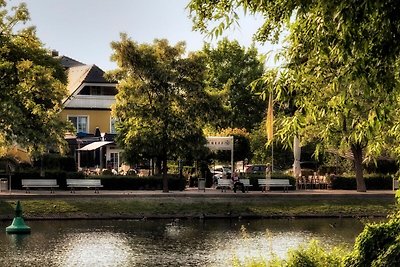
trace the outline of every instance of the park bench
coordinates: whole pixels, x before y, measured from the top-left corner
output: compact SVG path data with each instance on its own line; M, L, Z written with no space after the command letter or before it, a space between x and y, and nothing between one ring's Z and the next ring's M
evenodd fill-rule
M284 191L284 192L288 192L288 187L289 187L293 186L289 183L289 179L258 179L258 185L261 187L262 191L263 192L270 189L272 187L283 187Z
M227 189L232 187L231 180L229 179L218 179L218 186L216 187L221 188L221 192L226 192L226 188Z
M100 179L67 179L67 188L68 186L71 190L71 193L75 193L75 189L78 188L94 188L95 192L94 190L95 193L99 193L99 188L103 187L103 186Z
M24 188L25 188L27 194L28 193L30 192L30 188L50 188L52 194L53 192L54 194L54 188L60 187L57 184L57 180L55 179L22 179L21 181L23 189Z
M243 186L247 192L249 191L249 187L253 187L252 186L250 183L250 179L243 179L241 177L239 181L243 184Z

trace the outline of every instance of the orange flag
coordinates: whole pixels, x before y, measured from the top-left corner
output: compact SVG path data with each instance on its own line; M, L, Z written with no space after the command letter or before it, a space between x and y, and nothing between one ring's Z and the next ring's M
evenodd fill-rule
M269 98L268 108L267 112L266 127L267 136L269 141L271 141L273 138L273 120L274 122L273 113L273 104L272 93L270 93Z

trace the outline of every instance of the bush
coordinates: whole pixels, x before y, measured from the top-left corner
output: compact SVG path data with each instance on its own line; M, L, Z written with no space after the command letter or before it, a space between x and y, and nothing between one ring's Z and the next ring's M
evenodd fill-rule
M104 176L103 175L94 177L97 179L101 179L103 187L103 189L108 190L161 190L163 184L161 175L153 176L142 177L136 176L114 176L116 175L108 176ZM168 185L170 190L178 190L182 189L181 186L181 182L178 175L168 175L168 181L169 179Z
M335 267L342 266L343 259L345 254L343 249L336 248L331 251L326 251L317 241L313 241L306 247L301 247L289 251L287 259L281 259L275 256L276 257L266 263L266 260L248 260L244 263L240 263L238 260L234 261L234 266L245 266L249 267L268 266L272 267L274 266L279 267L283 266L288 267L309 267Z
M376 174L373 174L369 175L364 175L365 182L366 184L367 190L391 190L392 188L392 176L388 175ZM353 176L335 176L331 177L332 189L355 190L357 189L356 180L357 179Z
M344 262L344 266L352 267L365 266L398 266L400 259L400 217L398 213L397 215L392 217L388 222L371 224L367 224L362 233L357 237L353 252L348 256L346 258Z
M77 165L76 167L75 158L71 157L62 156L58 154L45 154L47 155L43 155L42 159L37 159L39 160L34 161L34 166L39 169L42 168L46 170L59 170L69 172L73 172L77 170Z

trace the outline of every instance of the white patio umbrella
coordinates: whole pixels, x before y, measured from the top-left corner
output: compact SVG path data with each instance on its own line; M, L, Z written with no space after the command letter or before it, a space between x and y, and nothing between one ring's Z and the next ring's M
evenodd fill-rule
M293 148L294 159L293 170L293 175L294 177L298 177L301 176L301 168L300 163L301 151L300 142L297 136L294 137Z

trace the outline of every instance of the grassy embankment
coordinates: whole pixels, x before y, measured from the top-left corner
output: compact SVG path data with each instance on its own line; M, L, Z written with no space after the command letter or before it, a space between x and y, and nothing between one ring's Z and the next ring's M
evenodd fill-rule
M225 198L221 199L217 198L109 198L93 197L91 198L82 198L28 199L21 201L24 217L28 219L36 219L51 218L55 219L74 218L174 218L240 217L268 218L273 217L306 217L310 216L321 217L346 217L385 216L395 209L394 199L386 198L343 198L319 199L311 198L291 199L285 198L271 199ZM16 200L0 200L0 219L8 219L13 217Z

